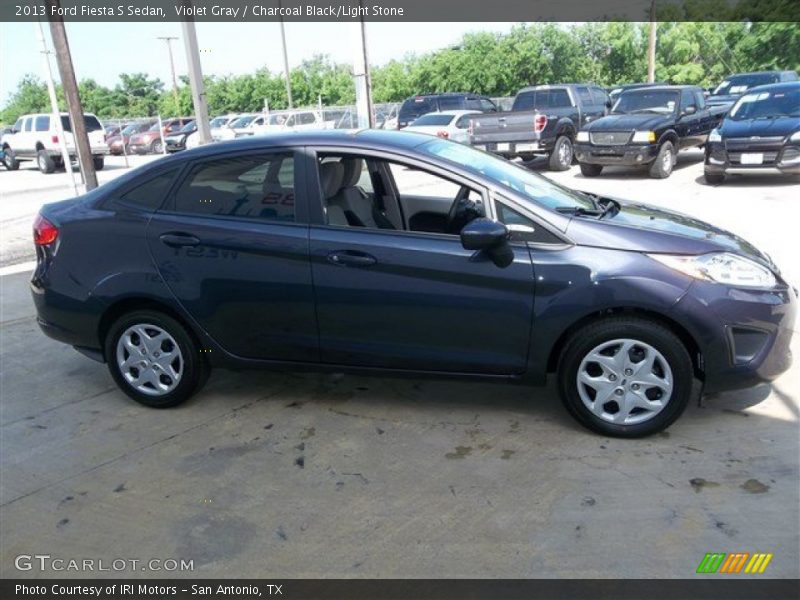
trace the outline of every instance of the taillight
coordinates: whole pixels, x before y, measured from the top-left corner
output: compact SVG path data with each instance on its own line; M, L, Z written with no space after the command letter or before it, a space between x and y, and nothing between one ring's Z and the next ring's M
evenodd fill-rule
M52 135L51 137L51 141L53 144L57 144L59 141L59 139L57 135Z
M445 130L439 130L436 135L440 138L447 139L449 138L449 133Z
M545 129L547 122L547 117L541 114L537 114L534 118L534 131L539 132L543 131Z
M47 245L56 241L59 232L58 228L40 214L36 218L33 225L33 233L34 243L37 245Z

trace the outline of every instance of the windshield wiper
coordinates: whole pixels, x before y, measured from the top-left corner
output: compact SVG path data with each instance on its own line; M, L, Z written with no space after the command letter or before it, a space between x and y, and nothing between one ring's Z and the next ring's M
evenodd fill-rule
M556 207L556 211L563 214L570 214L578 216L596 216L600 217L605 213L605 209L593 209L589 208L579 207L559 206L561 207Z

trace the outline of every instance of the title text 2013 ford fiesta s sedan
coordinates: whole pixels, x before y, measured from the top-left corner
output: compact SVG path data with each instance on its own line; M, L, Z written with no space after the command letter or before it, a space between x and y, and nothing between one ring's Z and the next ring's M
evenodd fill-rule
M207 146L153 162L77 199L45 205L33 227L38 259L31 286L43 332L108 365L115 380L128 395L147 406L168 407L184 401L202 386L212 366L450 375L543 384L548 373L556 373L564 403L574 417L595 431L618 436L642 436L668 427L686 407L695 376L712 392L774 379L790 365L789 346L798 293L783 281L769 258L740 238L689 217L644 205L570 191L509 162L459 144L411 133L367 131L276 135Z

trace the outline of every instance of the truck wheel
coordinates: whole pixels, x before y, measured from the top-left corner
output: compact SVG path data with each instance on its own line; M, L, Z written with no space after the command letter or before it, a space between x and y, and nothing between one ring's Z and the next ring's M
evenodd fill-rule
M41 173L46 174L52 174L55 170L55 163L51 156L44 150L39 150L37 153L37 164L39 169Z
M704 176L706 183L714 185L723 183L725 178L725 173L715 173L704 171Z
M93 163L95 170L102 170L104 167L104 157L102 156L97 156L93 157Z
M584 163L580 163L580 169L583 176L588 177L594 177L600 175L603 169L603 165L592 164Z
M559 362L558 375L561 398L571 415L583 425L601 434L619 437L640 437L663 430L673 423L685 409L689 401L693 384L693 368L690 356L682 341L667 327L655 321L637 317L611 317L588 325L575 332L567 342Z
M13 150L7 146L4 150L5 154L3 161L4 165L9 171L13 171L19 169L19 161L17 160Z
M657 178L665 178L669 177L673 169L676 160L674 147L671 141L665 141L660 148L656 158L650 167L649 172L650 177Z
M564 135L558 137L549 158L549 168L554 171L562 171L567 170L571 167L573 156L573 148L571 139L568 136Z
M184 402L201 388L207 379L210 369L193 337L179 322L165 314L152 310L138 310L122 316L111 328L105 340L105 355L110 373L121 390L139 403L152 408L166 408L176 406Z

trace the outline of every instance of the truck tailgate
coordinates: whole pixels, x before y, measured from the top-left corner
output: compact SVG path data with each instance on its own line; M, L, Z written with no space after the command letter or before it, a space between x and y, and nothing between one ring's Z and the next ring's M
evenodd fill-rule
M478 144L494 142L507 142L536 140L540 136L534 129L534 120L535 112L509 112L492 114L476 117L473 121L471 140L472 144Z

